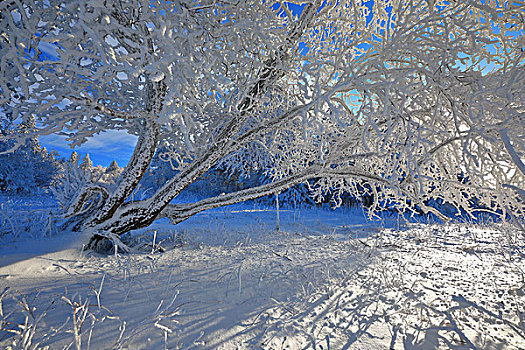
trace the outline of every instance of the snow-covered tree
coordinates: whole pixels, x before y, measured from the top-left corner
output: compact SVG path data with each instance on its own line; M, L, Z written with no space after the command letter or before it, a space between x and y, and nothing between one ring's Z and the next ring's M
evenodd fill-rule
M105 168L98 166L95 168L99 174L96 179L101 182L111 186L111 185L115 184L123 170L123 168L119 167L116 161L114 160L113 160L110 165L109 167ZM99 167L101 167L101 171L98 170Z
M70 156L68 160L71 163L76 163L78 161L79 157L78 153L75 151L73 151Z
M66 133L72 146L80 145L93 135L106 130L124 130L139 137L136 147L116 186L88 185L80 189L68 212L77 227L93 230L94 237L116 237L132 229L148 226L159 217L168 216L176 224L201 211L275 193L309 179L317 179L317 191L357 191L365 185L373 191L374 207L389 204L404 209L417 205L423 210L434 211L424 203L433 197L471 212L468 196L476 195L489 210L523 215L525 164L525 136L524 3L517 1L338 0L334 1L313 0L293 2L242 1L70 0L8 0L0 3L0 103L9 106L23 120L36 116L36 134ZM264 169L273 180L263 185L183 205L169 204L189 185L216 164L230 165L232 169ZM144 200L126 201L144 175L159 145L169 145L167 159L178 169L174 176Z
M91 173L93 168L93 163L90 158L89 155L89 153L87 153L83 159L80 165L80 167L83 171L87 173Z
M116 161L117 160L113 160L108 168L107 168L106 172L109 173L121 172L121 168L118 165Z
M38 137L34 135L28 138L12 152L4 155L3 152L12 149L14 145L13 141L8 137L14 134L26 134L31 133L35 126L34 118L30 118L21 124L11 123L10 117L4 114L3 122L0 126L0 160L0 192L12 194L31 194L46 189L53 184L57 177L61 167L59 161L55 158L57 154L53 152L49 153L46 148L41 148ZM2 109L0 109L0 114L2 114Z

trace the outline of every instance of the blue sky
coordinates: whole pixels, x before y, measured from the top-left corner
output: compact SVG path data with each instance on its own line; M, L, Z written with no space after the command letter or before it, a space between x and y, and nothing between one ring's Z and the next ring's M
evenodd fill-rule
M80 154L82 159L88 152L94 165L109 166L112 160L116 160L119 166L125 166L128 162L133 152L134 147L138 138L123 131L118 131L110 130L96 135L80 147L70 148L65 139L67 137L55 135L40 136L39 139L42 146L47 148L49 151L54 150L58 152L61 157L69 158L72 152L75 151Z
M131 157L137 140L136 136L131 135L124 131L108 130L88 139L88 141L79 147L71 148L68 144L65 136L53 135L39 136L41 146L46 147L49 151L54 150L62 157L68 159L74 150L81 155L81 160L88 152L94 165L108 166L115 159L119 166L125 166ZM44 43L40 43L39 48L43 54L48 59L57 60L56 46Z
M115 159L120 166L125 166L131 157L137 140L136 136L131 135L124 131L108 130L88 139L88 141L79 147L71 148L66 141L66 136L54 135L39 136L41 146L46 147L49 151L54 150L62 157L68 159L74 150L81 155L81 160L88 152L94 165L108 166ZM46 59L57 60L57 56L56 47L44 42L39 44L39 48Z
M132 154L137 139L135 136L128 134L124 131L117 131L111 130L97 135L90 139L80 147L70 148L66 141L64 136L52 135L40 137L40 144L50 150L54 150L58 152L60 156L68 158L73 150L80 154L83 158L87 152L95 165L99 165L108 166L115 159L120 166L125 166L128 162ZM290 10L294 15L298 15L305 6L290 4ZM51 56L56 55L54 48L42 47L41 51L46 52ZM373 4L373 0L364 3L370 8ZM524 34L523 33L514 33L516 36ZM306 49L304 45L300 46L302 50ZM493 64L487 68L493 68ZM300 53L307 53L302 51Z

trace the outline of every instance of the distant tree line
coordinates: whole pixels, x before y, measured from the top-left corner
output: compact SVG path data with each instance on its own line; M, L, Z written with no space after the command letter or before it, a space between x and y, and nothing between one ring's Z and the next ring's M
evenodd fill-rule
M36 135L25 139L22 144L16 145L14 140L1 136L7 136L12 133L29 134L34 132L35 120L31 119L19 124L9 123L10 118L5 118L4 122L0 124L0 193L13 194L33 194L47 191L53 188L59 188L64 185L65 172L72 167L78 168L83 174L83 181L89 183L101 182L106 183L112 182L123 171L114 160L108 168L99 165L95 166L87 153L81 161L78 153L73 151L69 159L60 158L56 151L49 152L46 147L42 147Z

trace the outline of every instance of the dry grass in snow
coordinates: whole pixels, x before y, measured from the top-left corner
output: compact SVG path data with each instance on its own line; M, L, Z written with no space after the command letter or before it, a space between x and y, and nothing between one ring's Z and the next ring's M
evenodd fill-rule
M5 267L0 267L0 347L16 349L165 349L492 349L525 349L525 292L523 238L513 231L468 225L410 225L399 230L381 229L379 225L367 224L355 214L320 211L281 212L282 231L275 231L271 213L238 210L201 215L174 229L159 225L157 231L143 234L142 251L131 255L100 256L63 245L60 236L43 239L40 251L30 240L32 254L25 254L23 241L3 245ZM159 244L166 248L165 253L158 253Z

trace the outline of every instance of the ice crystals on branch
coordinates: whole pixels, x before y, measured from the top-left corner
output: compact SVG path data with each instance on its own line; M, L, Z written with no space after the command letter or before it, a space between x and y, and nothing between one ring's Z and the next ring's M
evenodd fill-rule
M134 154L113 189L103 196L88 187L80 188L78 197L90 203L98 196L91 210L79 212L74 219L97 232L119 235L131 229L147 226L159 217L169 215L175 224L203 210L275 193L309 179L319 197L326 191L341 193L366 188L374 195L373 208L392 205L402 210L438 211L436 202L447 203L471 214L477 209L523 217L523 202L515 189L525 188L522 166L525 157L523 41L522 4L446 1L308 1L296 6L289 2L273 4L257 1L224 2L102 1L20 1L0 2L0 104L17 110L22 117L36 115L39 134L68 132L71 144L80 144L96 133L111 129L124 130L139 137ZM264 171L272 181L242 191L186 205L170 205L171 201L209 169L219 166L244 173ZM176 162L177 172L154 193L140 201L128 201L160 146L165 158ZM495 65L489 70L482 69L484 62ZM44 59L46 49L52 58Z

